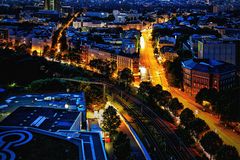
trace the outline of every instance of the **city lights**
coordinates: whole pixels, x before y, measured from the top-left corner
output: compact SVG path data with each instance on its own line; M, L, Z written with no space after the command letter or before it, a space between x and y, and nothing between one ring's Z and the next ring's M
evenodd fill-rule
M16 159L31 160L45 159L50 160L74 160L78 159L99 160L127 160L131 159L142 160L240 160L240 97L240 0L234 0L20 0L2 0L0 7L0 143L0 160Z

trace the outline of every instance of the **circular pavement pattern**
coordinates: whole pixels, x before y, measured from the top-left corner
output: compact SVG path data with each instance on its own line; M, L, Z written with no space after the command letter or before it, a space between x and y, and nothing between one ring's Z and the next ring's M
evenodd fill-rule
M14 160L16 158L16 154L10 149L17 147L18 147L27 143L32 140L33 135L30 132L22 130L12 130L8 131L4 131L0 133L0 159L3 160Z

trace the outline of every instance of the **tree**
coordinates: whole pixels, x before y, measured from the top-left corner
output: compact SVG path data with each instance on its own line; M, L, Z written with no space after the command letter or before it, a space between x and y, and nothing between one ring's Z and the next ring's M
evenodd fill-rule
M16 52L20 54L26 54L27 52L27 48L28 48L26 44L22 44L17 47L16 48Z
M66 32L65 29L62 33L62 37L60 39L61 47L61 51L67 50L68 48L68 44L66 34Z
M126 134L122 133L124 132L119 132L116 138L113 143L114 154L118 160L126 160L130 157L131 153L130 141Z
M32 56L38 56L38 52L35 50L32 52Z
M22 86L27 85L32 82L32 81L41 79L52 78L56 76L61 77L70 77L68 78L79 76L83 76L89 78L93 76L98 76L98 74L95 74L91 72L89 72L79 67L78 68L71 66L54 62L47 61L45 58L36 56L31 56L27 54L19 54L14 51L15 50L5 49L0 49L1 56L0 61L0 73L2 74L0 79L0 83L4 85L7 84L16 83ZM54 51L53 54L54 56Z
M189 127L193 135L194 134L195 136L199 136L201 133L210 129L208 125L207 125L205 121L199 118L198 118L194 119L194 120L190 122Z
M60 28L54 32L53 36L52 37L52 48L51 46L52 49L56 48L58 42L56 41L58 41L58 37L60 33L60 30L62 30L62 27Z
M132 72L129 68L124 68L123 70L118 73L118 77L121 85L122 84L123 84L125 88L129 87L129 85L133 82L134 78Z
M189 126L190 122L192 122L195 118L194 113L193 115L193 111L188 108L186 108L181 112L180 116L181 124L182 124L186 127Z
M159 54L158 48L154 48L154 54L157 55Z
M121 123L120 118L117 114L116 110L111 106L110 106L104 111L103 116L102 128L106 131L110 133L110 135L112 135L120 125Z
M61 92L66 91L67 87L67 83L66 82L62 80L56 79L52 78L54 79L44 79L33 81L29 86L30 91L35 92L45 93L46 92Z
M218 160L240 160L240 158L238 152L235 147L227 145L223 145L219 151L217 152L216 157L215 159Z
M177 51L177 53L178 55L182 61L193 58L193 56L191 52L192 51L186 50L181 50L183 49Z
M66 57L70 62L71 63L75 61L77 61L77 58L78 60L80 56L74 53L74 52L70 52L64 56L66 56Z
M207 99L208 89L207 88L204 88L200 89L200 90L195 97L195 101L200 104L202 104L203 100L206 100Z
M223 141L222 140L215 132L211 131L208 132L201 138L200 143L206 152L207 152L212 156L214 156L222 146L223 145Z
M207 102L208 100L211 104L215 105L218 99L219 94L217 90L218 89L213 88L209 88L211 89L208 89Z
M161 92L163 91L162 86L158 84L158 85L155 86L150 88L149 92L150 100L157 101L158 98L159 100Z
M191 135L189 130L180 126L179 126L176 131L176 133L181 139L182 141L183 139L184 144L186 144L188 146L195 144L195 142L192 136Z
M167 91L163 90L162 91L162 87L161 85L157 85L153 87L152 87L149 92L149 102L158 106L164 106L169 102L172 97L171 93Z
M109 73L113 74L117 69L117 65L116 61L112 61L110 62L110 66L111 72Z
M140 86L138 90L138 94L144 97L148 97L149 95L149 93L152 87L153 87L151 82L142 82L141 81Z
M56 53L54 49L51 49L47 54L47 56L53 60L54 60L55 56L55 52Z
M183 78L183 73L181 63L181 59L178 57L173 60L173 62L169 61L166 61L163 65L165 69L165 71L166 77L168 81L171 86L180 87L182 86Z
M228 90L219 93L219 97L217 102L214 108L214 111L219 114L221 115L221 120L226 121L239 121L240 119L240 108L239 110L240 102L239 96L240 94L240 87L238 87Z
M45 45L43 51L42 56L46 56L50 50L50 47L47 45Z
M211 105L215 105L217 102L219 94L217 90L214 88L206 89L208 88L202 88L197 94L195 97L196 102L200 104L204 103L202 102L204 101L208 101Z
M172 96L170 92L163 90L160 94L158 101L159 104L164 106L171 100Z
M174 98L172 99L168 102L166 106L176 115L178 110L183 109L184 108L183 104L179 102L178 98Z
M62 59L62 55L63 54L60 53L56 54L55 58L57 61L61 61Z
M97 69L102 75L108 77L106 78L110 78L116 70L117 69L117 65L115 61L111 61L99 59L95 59L91 60L89 64L90 66L91 67Z

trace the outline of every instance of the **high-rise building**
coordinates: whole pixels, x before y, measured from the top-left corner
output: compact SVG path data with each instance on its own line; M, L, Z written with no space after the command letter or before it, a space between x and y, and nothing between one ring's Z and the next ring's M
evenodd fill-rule
M51 10L60 11L60 0L45 0L44 3L44 9L47 10Z

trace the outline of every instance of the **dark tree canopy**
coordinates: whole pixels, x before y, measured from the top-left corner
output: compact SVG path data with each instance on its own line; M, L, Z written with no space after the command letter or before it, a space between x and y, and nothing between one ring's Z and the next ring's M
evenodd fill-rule
M104 111L103 116L103 120L102 125L103 123L102 127L104 130L110 133L110 135L113 134L120 125L121 123L120 118L117 114L116 110L111 106L110 106Z
M91 77L94 75L92 74L100 76L99 75L85 70L79 67L75 67L62 64L56 62L52 62L48 61L44 58L43 57L31 56L27 54L20 54L13 50L0 48L0 71L1 75L0 82L3 85L14 83L16 83L20 85L25 85L30 83L35 80L50 78L55 78L58 74L58 77L70 77L68 78L80 76L87 77ZM52 51L48 51L49 54ZM54 57L54 52L53 55Z
M37 80L32 82L29 86L30 90L33 92L39 92L37 93L46 92L65 92L67 88L67 84L66 81L61 80L57 79L43 79L41 80Z
M240 87L232 89L220 93L217 104L216 104L214 109L216 113L220 114L221 116L221 120L226 121L240 121L240 97L239 99L240 91Z
M126 134L122 133L124 132L119 132L116 138L113 143L114 154L118 160L127 160L130 156L131 154L130 141Z
M125 88L129 87L130 84L134 81L134 77L132 71L128 68L124 68L123 70L118 73L118 77L120 84L124 86Z
M227 145L223 145L219 151L218 151L215 159L218 160L240 160L240 159L237 149L235 147Z
M208 88L204 88L200 90L197 94L195 98L197 103L202 104L203 101L207 101L211 103L211 104L215 104L217 102L219 94L217 90L213 88L207 89Z
M91 60L89 64L91 68L92 67L96 69L104 76L108 77L108 78L112 76L112 74L116 71L117 67L116 62L114 61L110 61L98 59L95 59Z
M181 63L181 59L179 58L175 58L173 62L169 61L166 61L163 65L165 69L165 71L166 77L170 85L176 87L181 87L183 80L183 75Z
M172 96L170 92L163 90L161 85L151 86L153 85L149 82L143 82L140 84L140 88L138 89L138 93L139 99L143 100L145 102L160 116L164 119L172 123L174 121L172 116L171 115L168 110L165 110L160 107L163 106L164 106L171 100Z
M149 96L149 93L153 86L151 82L142 82L141 81L140 86L138 90L138 94L144 97L145 96Z
M191 131L192 133L193 131L193 134L197 136L201 134L201 133L210 129L208 125L207 125L205 121L199 118L196 118L196 119L191 122L190 121L189 127Z
M68 44L66 35L66 31L64 30L62 33L62 37L60 38L61 50L62 51L69 49L68 48Z
M177 130L176 129L176 133L181 139L183 141L185 145L189 146L195 144L195 142L190 133L190 131L186 128L182 128L184 127L179 126Z
M183 109L183 107L184 107L182 103L181 104L177 98L174 98L172 99L168 102L166 106L176 115L176 112L181 109Z
M223 143L222 139L214 132L212 131L207 132L201 139L200 142L206 152L210 153L209 154L213 156L214 155L218 152L218 150L222 147Z
M185 60L193 58L192 52L188 50L181 50L183 49L177 51L177 53L178 55L182 61Z
M195 114L194 116L193 111L188 108L186 108L181 112L180 116L181 124L183 124L185 126L189 126L190 122L192 122L195 118Z

